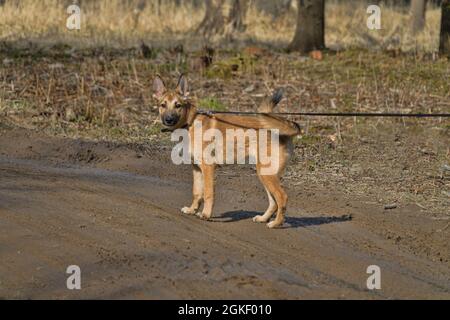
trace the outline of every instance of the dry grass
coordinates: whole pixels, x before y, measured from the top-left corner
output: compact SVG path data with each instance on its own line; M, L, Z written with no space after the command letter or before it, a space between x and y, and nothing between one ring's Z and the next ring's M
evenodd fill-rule
M66 43L76 46L96 46L131 47L143 40L147 42L162 45L179 41L189 44L202 44L203 40L192 33L200 22L204 14L204 7L196 8L188 4L176 8L173 3L165 0L159 8L156 1L147 1L148 5L142 11L136 10L138 1L102 0L90 2L83 7L82 26L81 31L68 31L65 26L67 15L61 1L55 0L22 0L18 6L11 1L0 7L0 40L13 41L22 39ZM409 15L404 9L382 6L382 31L371 31L366 28L366 20L368 16L366 12L367 4L363 1L358 5L335 1L327 1L326 18L326 44L332 48L345 48L356 47L411 50L416 50L429 52L438 50L438 34L440 22L440 9L430 5L427 14L427 23L424 31L416 37L412 37L410 30ZM246 33L237 36L238 40L248 40L285 47L292 38L296 21L295 8L277 18L258 10L255 5L251 6L245 21L248 26Z
M54 0L35 1L31 0L23 0L18 7L11 2L0 8L0 39L9 40L28 39L38 39L53 42L64 42L72 45L83 46L133 46L142 39L148 40L167 39L167 35L179 34L189 30L201 21L202 15L194 14L194 8L188 5L179 7L165 3L160 9L162 15L157 15L156 1L148 1L149 5L142 11L135 10L138 1L131 1L125 6L124 1L114 0L99 0L82 7L82 13L81 30L70 31L66 27L66 20L68 15L62 1Z
M203 69L196 64L199 53L180 53L172 49L155 51L155 56L149 59L143 58L138 50L115 51L96 49L76 51L67 51L65 46L54 46L45 51L35 49L0 51L0 112L18 123L33 127L84 133L93 127L94 133L100 128L134 128L143 134L157 117L152 105L151 81L157 72L170 79L175 79L180 72L188 73L192 81L193 95L204 101L215 101L233 110L255 110L261 98L277 87L285 87L287 99L281 104L281 111L312 111L429 112L442 113L447 111L450 105L450 64L446 58L434 59L432 55L398 55L356 50L348 50L336 54L326 53L322 62L296 55L263 51L262 55L254 56L244 51L217 50L214 62L209 68ZM334 119L321 119L323 127L331 128L327 133L334 134ZM124 138L133 140L141 138L123 134ZM440 125L434 119L425 123Z

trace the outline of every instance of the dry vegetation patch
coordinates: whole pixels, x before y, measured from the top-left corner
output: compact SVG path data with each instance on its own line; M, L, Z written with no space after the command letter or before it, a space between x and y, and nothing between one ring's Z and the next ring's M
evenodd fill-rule
M213 63L207 68L199 66L195 62L202 53L181 51L176 48L157 51L154 57L145 60L138 50L80 50L67 52L66 48L55 47L37 52L30 48L20 51L2 51L0 77L0 112L2 121L52 134L78 138L164 145L168 143L169 136L161 133L156 109L153 105L151 83L156 72L173 81L180 72L188 72L194 98L203 109L255 111L262 98L275 88L284 87L287 94L280 107L280 111L314 111L431 112L440 113L449 111L450 64L446 59L435 59L430 55L408 55L392 56L388 54L353 50L338 53L328 52L321 62L293 54L262 51L257 55L251 54L256 50L230 51L217 50ZM365 197L367 201L383 206L392 203L400 205L413 204L437 216L448 215L450 185L448 167L450 160L450 124L448 119L375 119L293 118L303 125L303 134L296 143L296 156L286 178L292 185L303 184L325 188L337 189L351 196Z

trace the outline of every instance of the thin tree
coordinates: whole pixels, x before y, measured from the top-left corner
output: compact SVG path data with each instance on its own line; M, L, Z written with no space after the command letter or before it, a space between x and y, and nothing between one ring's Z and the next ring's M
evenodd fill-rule
M426 12L427 0L412 0L411 3L411 20L412 34L416 34L424 29L425 25Z
M199 32L206 36L207 35L213 33L222 33L224 26L224 18L222 12L222 6L223 4L221 0L205 0L205 14L203 19L196 31Z
M241 32L245 31L246 27L246 26L244 22L245 15L249 6L249 1L247 0L233 0L232 4L232 8L230 12L228 22L229 28L231 28L231 32Z
M232 0L228 1L220 0L205 0L205 15L203 20L198 27L196 31L202 34L206 37L209 37L213 35L218 35L233 36L236 32L241 32L245 30L244 18L249 5L249 0ZM226 4L229 4L230 9L227 10Z
M293 40L288 48L291 51L299 51L303 53L307 53L316 50L320 50L325 48L325 0L298 0L298 11L296 32Z
M440 35L440 50L439 48L440 53L445 54L450 54L450 0L443 0L441 4L442 12L441 26Z

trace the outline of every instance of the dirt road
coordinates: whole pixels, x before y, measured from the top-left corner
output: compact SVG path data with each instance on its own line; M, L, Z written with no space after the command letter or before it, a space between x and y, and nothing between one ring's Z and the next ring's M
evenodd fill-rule
M218 175L217 205L213 221L207 222L180 213L178 209L190 202L190 167L172 165L169 160L170 150L162 148L142 150L104 143L93 143L44 137L24 130L7 130L0 137L0 298L82 298L142 298L146 299L189 298L288 298L367 298L372 299L411 298L450 298L449 233L448 220L426 218L415 205L390 212L359 199L347 198L332 190L313 190L305 186L288 186L290 201L286 226L282 229L270 230L263 225L252 223L251 218L266 207L265 195L251 168L239 168L237 172L225 167ZM66 290L66 267L77 264L82 270L82 289L77 291ZM382 290L369 291L366 286L368 265L376 265L381 268Z

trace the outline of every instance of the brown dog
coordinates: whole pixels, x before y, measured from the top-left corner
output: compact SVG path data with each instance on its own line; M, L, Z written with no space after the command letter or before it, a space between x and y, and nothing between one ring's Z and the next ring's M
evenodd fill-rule
M196 108L188 97L189 93L188 84L185 77L181 76L175 90L168 90L158 75L153 82L154 98L158 101L161 120L167 130L187 129L189 136L189 157L194 160L193 169L193 201L191 206L183 208L182 212L186 214L196 214L205 220L211 218L214 204L214 177L215 167L219 164L217 160L222 155L222 159L231 157L235 162L243 153L246 159L252 157L256 166L258 176L265 188L269 199L269 207L263 215L254 217L253 221L267 223L276 211L276 219L266 225L270 228L280 227L283 223L288 197L281 185L280 178L292 153L292 138L300 133L299 127L296 123L268 114L246 115L220 114L210 114L198 113ZM264 103L260 109L265 112L270 113L283 97L279 90L272 98ZM194 153L195 148L201 146L202 151L212 146L216 147L213 161L208 160L204 153ZM225 137L221 144L216 139L206 138L208 130ZM261 155L258 151L264 146L270 161L263 163ZM251 139L253 133L259 134L260 140ZM264 130L270 130L272 137L262 134ZM199 215L198 211L203 202L203 210ZM239 138L243 138L243 144L239 145ZM199 135L196 130L200 127L202 128ZM257 148L252 145L251 140L256 143ZM235 134L230 136L230 131Z

